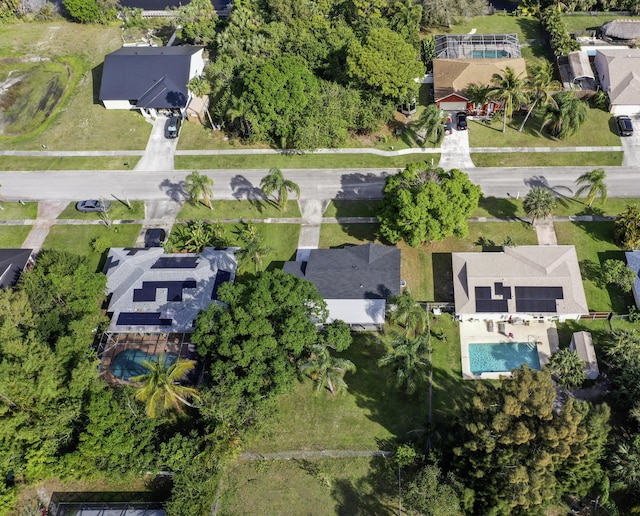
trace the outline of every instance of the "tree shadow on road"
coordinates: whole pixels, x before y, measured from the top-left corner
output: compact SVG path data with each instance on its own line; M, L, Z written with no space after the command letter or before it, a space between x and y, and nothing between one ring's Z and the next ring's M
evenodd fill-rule
M176 202L180 202L189 199L185 189L186 184L185 181L172 182L170 179L166 178L161 182L160 186L160 190L164 192L170 199Z

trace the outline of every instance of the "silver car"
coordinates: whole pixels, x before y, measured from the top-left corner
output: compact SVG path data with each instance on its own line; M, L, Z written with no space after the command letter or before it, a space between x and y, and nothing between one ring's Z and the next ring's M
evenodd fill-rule
M77 203L76 209L81 212L107 212L111 209L111 204L109 201L93 200L84 200Z

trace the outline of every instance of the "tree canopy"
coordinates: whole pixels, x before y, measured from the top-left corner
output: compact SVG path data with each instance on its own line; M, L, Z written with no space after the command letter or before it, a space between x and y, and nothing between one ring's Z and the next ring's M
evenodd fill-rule
M467 220L470 214L477 208L481 193L480 187L472 183L464 172L457 169L446 171L440 168L432 168L426 163L409 164L402 172L385 178L384 197L379 207L377 215L381 225L380 233L393 244L403 239L408 245L415 247L424 242L441 240L451 235L464 236L468 232Z

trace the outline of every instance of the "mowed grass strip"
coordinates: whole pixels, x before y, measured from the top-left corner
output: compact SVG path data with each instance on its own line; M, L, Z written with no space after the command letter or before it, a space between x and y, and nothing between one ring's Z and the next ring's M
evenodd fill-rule
M263 461L239 461L227 467L222 477L220 497L217 507L221 514L247 515L268 514L299 516L305 514L313 514L317 516L332 516L338 514L387 514L394 499L385 494L388 488L380 489L378 485L386 483L386 476L382 473L388 466L383 458L354 457L342 459L285 460Z
M323 216L326 217L376 217L376 210L380 202L376 200L363 200L359 201L345 200L332 200L327 207Z
M244 154L242 155L187 156L175 156L174 161L177 170L186 170L227 169L231 168L246 169L263 169L267 170L273 167L284 169L315 168L388 168L401 169L410 163L434 160L436 166L439 161L439 154L413 154L402 156L387 157L370 154L295 154L287 155L273 154L259 155Z
M607 259L615 259L624 260L624 252L613 242L613 222L556 222L555 227L558 244L573 245L575 246L581 270L583 283L588 305L590 311L612 311L616 313L627 313L627 307L633 304L633 295L623 293L619 288L612 286L602 286L599 281L601 268Z
M375 333L362 332L354 334L354 342L348 350L335 355L351 360L356 366L356 372L346 374L345 380L350 389L343 395L332 395L323 390L316 394L314 383L306 377L289 393L278 398L276 414L266 423L262 435L245 444L245 450L258 453L278 452L294 450L317 450L332 449L355 450L379 450L385 441L405 436L407 432L423 424L427 412L426 399L426 390L422 389L410 397L389 384L390 372L378 366L377 361L386 353L386 349Z
M559 196L553 212L554 217L573 216L617 216L628 206L640 206L640 198L608 198L603 205L598 197L589 208L584 202L584 198L578 199ZM525 214L522 206L523 196L519 199L507 198L485 197L481 198L477 209L472 213L471 217L491 217L529 220ZM576 189L576 185L571 185L570 188Z
M38 202L27 202L23 204L18 202L0 202L0 220L33 220L37 218Z
M33 227L29 225L19 226L0 226L0 248L21 248L24 242L32 228Z
M114 225L111 230L102 225L53 225L43 245L43 249L54 249L80 255L86 257L91 270L100 271L106 254L101 254L94 251L90 244L97 238L106 237L109 241L111 247L133 247L141 229L141 225L133 224Z
M378 234L379 228L379 224L375 223L355 223L343 224L334 223L330 224L324 224L321 226L319 248L327 248L340 247L344 245L357 245L370 242L381 243L385 243L380 240Z
M301 216L299 206L297 200L290 200L287 204L286 210L282 211L270 200L258 200L254 201L244 200L229 201L221 200L214 200L212 203L213 210L199 202L195 203L188 202L183 205L178 214L177 218L182 220L237 219L256 219L279 218L296 218Z
M63 157L57 156L3 156L0 162L0 170L5 171L21 171L66 170L120 170L133 169L141 157L127 156L116 157L108 156L67 156Z
M621 166L624 152L618 151L610 151L608 152L570 152L528 153L524 152L514 153L471 153L471 158L476 167L529 167L533 165L537 167L556 166Z
M111 220L142 220L145 216L145 208L144 201L130 201L131 209L125 203L111 198L106 198L105 201L111 202L111 208L107 214ZM101 213L86 213L78 211L76 207L77 202L73 202L68 205L58 217L58 219L96 220L101 220Z

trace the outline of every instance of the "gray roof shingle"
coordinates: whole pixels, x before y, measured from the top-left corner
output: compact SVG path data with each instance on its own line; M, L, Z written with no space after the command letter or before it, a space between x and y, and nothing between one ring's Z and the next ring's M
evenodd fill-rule
M0 289L10 288L16 285L22 272L25 268L31 258L33 250L31 249L0 249Z

